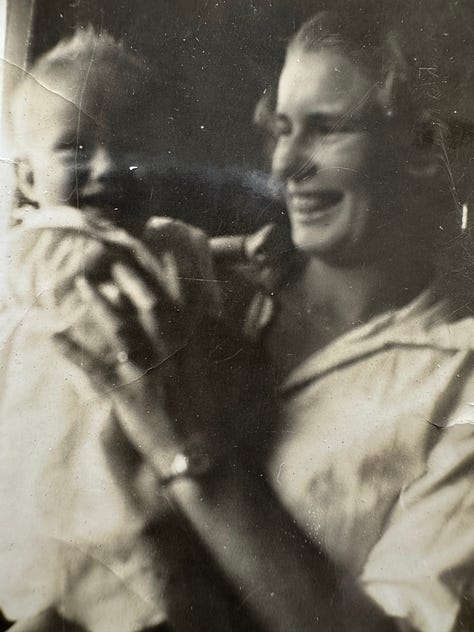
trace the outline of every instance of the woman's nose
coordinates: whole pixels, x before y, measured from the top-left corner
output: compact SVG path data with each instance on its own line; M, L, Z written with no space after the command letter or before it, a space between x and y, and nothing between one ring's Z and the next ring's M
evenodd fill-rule
M273 175L280 180L285 181L291 180L296 181L300 181L315 175L318 171L318 153L312 145L303 139L295 137L283 137L278 140L273 154L272 167Z

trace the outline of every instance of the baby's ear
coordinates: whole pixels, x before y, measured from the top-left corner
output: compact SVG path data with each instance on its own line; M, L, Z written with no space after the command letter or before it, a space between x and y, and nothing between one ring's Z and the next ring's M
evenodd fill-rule
M24 197L31 201L35 201L34 186L34 176L32 167L30 161L26 158L19 158L15 163L15 168L18 188Z

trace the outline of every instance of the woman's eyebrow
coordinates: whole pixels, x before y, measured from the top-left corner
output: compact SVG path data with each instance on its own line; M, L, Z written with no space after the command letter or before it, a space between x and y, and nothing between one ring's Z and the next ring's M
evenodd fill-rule
M370 118L371 113L348 110L348 111L333 113L321 111L305 114L304 119L304 126L308 129L315 129L320 128L327 130L337 131L343 129L357 128L362 125L365 125ZM282 112L276 111L273 116L273 123L291 124L291 117Z
M341 113L336 113L315 112L307 114L305 118L307 122L315 125L320 124L328 125L335 124L343 118L345 117L345 112Z
M332 114L332 113L317 112L311 113L311 112L304 115L304 122L310 126L325 125L338 124L336 123L346 116L344 114L337 113ZM282 122L290 122L291 117L283 112L274 111L274 120Z
M336 131L340 129L357 129L361 127L365 127L371 120L375 120L377 113L375 106L368 109L355 110L353 109L338 113L325 113L321 112L309 113L305 118L305 124L309 127L316 127L320 126L326 128L330 128Z

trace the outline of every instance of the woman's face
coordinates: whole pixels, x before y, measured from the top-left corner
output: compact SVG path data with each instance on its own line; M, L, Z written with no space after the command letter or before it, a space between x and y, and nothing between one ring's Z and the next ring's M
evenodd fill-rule
M390 148L382 140L382 135L373 133L376 111L380 122L381 108L375 102L378 86L347 57L337 51L321 49L317 52L306 52L295 49L290 51L280 77L276 112L277 142L273 158L273 173L283 183L295 246L309 254L321 257L358 258L373 249L378 227L383 224L383 202L380 184L384 185L385 195L390 196L391 185L386 172L392 171L389 156Z

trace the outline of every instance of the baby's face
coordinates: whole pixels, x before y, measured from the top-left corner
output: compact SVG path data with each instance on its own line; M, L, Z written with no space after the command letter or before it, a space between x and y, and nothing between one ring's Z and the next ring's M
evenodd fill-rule
M127 98L120 98L120 93L104 101L99 93L99 86L86 90L80 108L72 101L51 91L43 94L29 127L29 148L27 159L31 171L29 197L42 206L70 205L79 208L93 207L106 211L122 210L136 187L136 169L141 167L146 156L141 120L147 115Z

